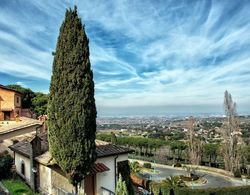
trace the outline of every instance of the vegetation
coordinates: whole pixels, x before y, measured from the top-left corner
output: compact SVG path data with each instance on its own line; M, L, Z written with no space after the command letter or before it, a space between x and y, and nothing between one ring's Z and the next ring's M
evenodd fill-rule
M143 167L146 168L151 169L152 167L151 163L147 163L147 162L143 164Z
M151 188L153 193L158 195L158 194L162 193L164 195L174 195L174 190L181 188L187 187L186 186L184 182L180 177L175 176L171 176L165 179L160 182L151 182L150 184L150 188Z
M188 146L189 162L194 165L199 165L201 161L202 148L202 144L201 140L196 137L195 134L194 127L195 129L195 122L193 118L191 117L188 122Z
M31 90L32 89L22 87L22 86L15 84L11 84L13 85L7 85L7 87L15 90L21 93L22 95L22 107L25 108L31 108L32 106L32 100L36 95L34 94L36 93Z
M237 103L233 102L231 94L226 91L225 90L224 104L225 112L227 119L225 126L222 133L224 140L224 142L222 146L222 152L224 159L225 169L234 173L240 169L240 163L242 159L242 152L241 147L243 147L243 141L241 137L241 134L238 122L236 115L236 104Z
M32 99L32 110L37 114L35 115L40 116L46 114L47 114L47 107L48 99L48 95L40 92L38 92L34 95L36 96Z
M118 168L118 173L121 175L122 179L125 183L127 190L129 194L129 195L133 195L134 193L134 191L131 178L130 176L131 174L130 166L128 161L117 162Z
M180 141L172 141L170 144L170 148L173 153L173 160L174 162L172 163L175 163L176 156L177 154L177 160L179 161L181 158L183 151L186 151L184 150L188 147L187 146L184 142Z
M78 16L76 6L73 11L72 9L66 10L65 18L61 26L56 48L54 56L53 68L50 89L50 93L48 105L48 130L50 150L53 157L58 164L67 175L77 191L77 186L89 172L96 159L95 134L96 130L96 109L94 95L94 89L93 74L91 68L89 57L89 52L88 39L85 33L81 20Z
M22 107L30 109L38 116L42 115L47 114L47 109L48 95L40 92L33 92L31 89L20 86L21 85L11 84L13 85L8 85L6 86L17 91L21 93L22 95Z
M13 158L9 155L8 151L3 151L5 152L0 153L0 179L4 179L9 177L11 174L11 170L13 163Z
M201 189L197 189L183 188L179 188L175 190L174 194L177 195L249 195L250 190L250 186L234 186L230 187L217 188Z
M122 177L123 176L119 175L119 179L117 183L116 191L116 195L129 195L129 193L128 193L125 181L122 181Z
M134 161L129 163L130 171L133 173L139 173L141 171L141 167L138 161Z
M11 179L5 179L7 180L2 180L3 185L8 189L11 195L18 195L22 194L29 195L33 195L34 193L32 191L22 180L18 179L13 180Z
M116 141L115 141L116 144L125 146L130 147L134 147L132 148L136 150L136 152L142 155L152 155L153 149L154 151L158 148L167 144L168 142L162 140L150 138L138 137L116 137ZM103 134L97 134L97 139L104 140L102 141L112 142L113 139L114 141L114 136L113 134L105 134L101 133Z
M219 146L218 144L208 143L209 144L204 144L203 149L204 154L209 160L209 166L213 167L212 166L212 162L214 165L216 162L217 157L219 152Z

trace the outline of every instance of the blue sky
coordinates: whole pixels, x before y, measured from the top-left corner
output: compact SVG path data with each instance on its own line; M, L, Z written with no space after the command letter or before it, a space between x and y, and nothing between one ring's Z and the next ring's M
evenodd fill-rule
M99 115L112 114L142 113L149 114L183 112L223 112L223 94L225 90L229 91L238 105L239 112L250 112L250 5L250 1L220 0L180 1L172 0L146 0L142 1L136 0L111 0L107 1L97 0L72 1L68 0L45 0L41 1L23 0L0 0L0 84L6 84L17 83L37 91L48 92L51 74L51 68L53 60L52 52L55 48L60 26L64 17L65 9L71 5L77 4L79 14L85 24L85 29L90 40L90 54L91 62L94 73L97 106Z

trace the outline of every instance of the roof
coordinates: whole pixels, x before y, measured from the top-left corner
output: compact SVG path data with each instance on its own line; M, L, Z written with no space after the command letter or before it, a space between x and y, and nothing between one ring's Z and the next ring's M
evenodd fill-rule
M90 173L94 174L103 172L111 170L107 167L107 166L102 163L95 163L93 167L91 169Z
M11 91L17 93L21 94L19 91L15 90L0 84L0 88Z
M127 148L111 144L108 144L110 143L99 140L95 140L96 146L96 148L97 158L101 158L104 157L117 155L131 153L129 152L133 151ZM47 165L51 165L56 163L53 161L52 157L48 150L49 146L47 138L47 133L42 134L38 135L41 139L41 153L43 153L35 158L35 159L42 164ZM24 140L10 146L8 147L12 150L25 156L29 158L30 152L30 139L28 140Z

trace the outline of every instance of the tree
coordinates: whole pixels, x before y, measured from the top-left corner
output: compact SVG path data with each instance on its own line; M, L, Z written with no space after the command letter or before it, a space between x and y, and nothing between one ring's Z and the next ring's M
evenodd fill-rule
M236 107L236 103L234 102L233 102L231 94L226 91L225 90L224 99L224 107L225 111L226 119L222 133L223 139L224 137L224 142L222 146L222 153L224 157L225 169L234 173L239 170L240 166L240 162L242 158L242 152L241 148L243 145L243 141L241 137L242 134L238 124Z
M22 108L31 108L32 106L32 100L35 96L35 94L31 89L22 87L22 86L15 84L10 84L12 85L7 85L7 87L17 91L21 93L22 95Z
M128 193L125 181L122 181L122 177L120 173L119 176L119 178L117 184L116 191L116 195L128 195Z
M47 110L48 96L47 94L44 94L40 92L38 92L34 95L36 95L32 100L32 108L34 112L35 112L37 116L41 116L42 115L47 114Z
M174 190L179 188L186 187L186 184L185 183L180 177L176 176L170 176L164 180L162 180L162 183L167 185L169 188L170 189L169 193L170 195L174 195Z
M91 168L94 164L96 157L95 135L96 133L96 109L94 95L94 89L93 74L91 68L89 57L89 42L80 18L78 16L76 6L73 10L71 9L66 10L65 18L60 28L60 33L57 42L56 51L54 54L53 69L50 87L50 92L48 106L48 127L49 149L56 162L67 175L70 181L75 186L76 194L78 189L77 187L84 177L89 174Z
M217 157L219 146L220 145L216 144L208 143L210 144L206 144L203 146L204 152L204 154L208 157L209 161L209 166L212 166L212 160L214 164L215 162Z
M117 142L117 138L114 132L111 132L111 142L112 144L116 144Z
M13 164L13 159L10 155L7 150L0 153L0 179L4 179L10 176L11 172L11 168Z
M202 153L202 142L196 137L194 129L195 125L195 122L192 116L188 121L188 150L189 160L191 164L195 165L199 165L201 161Z
M134 161L129 163L130 171L133 173L139 173L141 171L141 167L138 161Z
M182 153L186 148L187 147L185 143L181 141L172 141L170 144L170 150L172 151L173 155L173 163L175 163L176 153L177 150L177 160L179 161L181 157Z

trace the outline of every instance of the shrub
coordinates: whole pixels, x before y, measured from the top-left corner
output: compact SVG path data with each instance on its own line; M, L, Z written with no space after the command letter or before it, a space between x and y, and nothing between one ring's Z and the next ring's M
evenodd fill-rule
M150 184L151 191L152 189L153 194L158 195L161 193L163 195L169 195L169 193L171 189L171 188L168 184L164 183L152 182Z
M150 169L152 168L152 167L151 163L145 163L144 162L143 167Z
M174 164L174 167L182 167L181 163L178 162Z
M175 189L175 195L250 195L250 186L232 186L228 187L218 188L198 189L182 188Z
M240 170L236 170L233 174L234 174L234 177L241 178L241 174Z
M11 174L11 168L13 164L13 159L8 153L8 151L3 151L5 152L0 153L0 179L3 179L9 177Z

